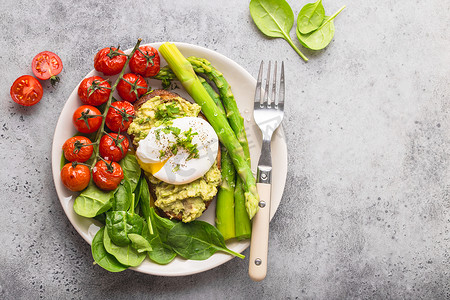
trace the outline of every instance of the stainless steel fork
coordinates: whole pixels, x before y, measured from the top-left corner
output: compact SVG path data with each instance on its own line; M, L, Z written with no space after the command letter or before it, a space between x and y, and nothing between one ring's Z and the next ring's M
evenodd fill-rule
M284 69L284 62L281 63L281 73L279 81L279 89L277 97L277 62L275 62L272 82L271 97L269 97L271 76L271 63L269 61L264 93L262 90L262 80L264 65L262 60L259 72L257 82L254 101L254 117L255 121L262 133L263 139L261 153L257 169L257 187L260 198L259 206L259 210L253 219L249 268L249 275L252 280L257 281L264 279L267 273L268 241L269 231L271 193L271 176L272 170L271 147L270 145L273 133L278 128L282 121L284 113L285 88Z

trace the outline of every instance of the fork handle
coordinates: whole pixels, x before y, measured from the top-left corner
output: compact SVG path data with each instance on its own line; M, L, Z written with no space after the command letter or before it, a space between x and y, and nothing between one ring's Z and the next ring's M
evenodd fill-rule
M250 250L249 273L250 278L254 281L261 281L266 277L267 271L268 249L269 226L270 218L271 184L263 183L257 183L257 188L260 199L260 206L259 210L253 219L252 225L251 246Z

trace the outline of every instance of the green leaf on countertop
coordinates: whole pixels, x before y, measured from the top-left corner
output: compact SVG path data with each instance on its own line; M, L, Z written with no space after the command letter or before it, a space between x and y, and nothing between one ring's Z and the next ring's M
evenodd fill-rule
M298 15L297 22L297 30L303 34L307 34L319 28L324 20L325 14L325 10L322 3L322 0L317 0L316 2L307 4L303 7Z
M306 61L309 59L294 45L289 33L293 26L294 22L294 15L292 10L288 3L284 0L251 0L249 6L251 15L253 20L262 33L270 37L285 39L298 54Z

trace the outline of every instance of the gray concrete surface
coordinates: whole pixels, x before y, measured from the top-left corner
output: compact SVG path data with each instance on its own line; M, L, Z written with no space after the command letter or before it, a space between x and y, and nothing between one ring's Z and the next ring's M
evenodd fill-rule
M266 39L254 25L249 14L248 1L136 1L132 3L99 1L19 1L3 0L0 4L0 63L2 68L0 123L0 196L0 234L0 299L90 299L165 298L211 299L218 298L243 299L407 299L450 299L450 198L450 117L450 34L450 1L323 1L329 15L345 3L348 7L337 17L335 38L327 49L317 52L305 51L311 61L305 64L283 39ZM255 76L261 59L283 59L286 63L288 104L284 123L289 153L288 179L281 205L271 225L269 274L264 282L252 283L247 276L247 261L235 259L211 271L187 277L168 278L145 275L131 271L113 275L92 264L89 246L75 231L60 206L53 183L50 164L52 136L59 113L72 90L93 66L92 58L99 48L120 43L125 48L131 47L138 36L147 41L181 41L207 47L233 59ZM31 57L44 49L58 53L65 63L59 86L54 90L45 82L45 98L38 105L28 108L17 106L9 97L10 84L21 74L30 74ZM296 15L306 2L288 0Z

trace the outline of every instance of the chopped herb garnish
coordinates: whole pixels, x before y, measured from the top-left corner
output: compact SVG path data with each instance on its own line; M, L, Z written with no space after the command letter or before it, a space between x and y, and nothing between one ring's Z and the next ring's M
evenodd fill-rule
M155 114L155 118L160 121L165 122L172 120L176 118L184 116L184 112L180 112L180 108L174 104L176 103L174 102L170 104L161 104L157 106Z

